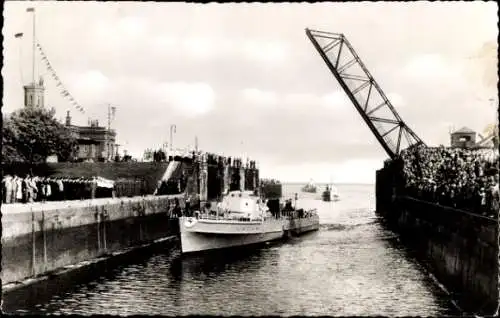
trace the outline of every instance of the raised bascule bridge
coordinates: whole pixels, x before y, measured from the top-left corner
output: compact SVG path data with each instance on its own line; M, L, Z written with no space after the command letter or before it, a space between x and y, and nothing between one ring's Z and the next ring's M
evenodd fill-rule
M412 147L427 147L420 137L404 122L365 65L351 44L343 34L306 29L307 36L360 115L389 157L385 162L383 168L377 171L376 180L376 212L390 229L398 233L403 241L417 252L422 263L439 282L449 291L454 302L464 311L491 315L497 308L499 296L498 291L498 219L484 216L418 199L406 193L403 172L404 163L401 157L401 152Z

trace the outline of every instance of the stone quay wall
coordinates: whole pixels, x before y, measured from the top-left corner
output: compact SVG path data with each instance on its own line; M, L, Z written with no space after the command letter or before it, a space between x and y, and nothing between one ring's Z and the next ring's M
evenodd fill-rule
M389 228L399 234L403 242L415 250L421 262L451 294L456 303L465 311L488 315L493 313L496 308L499 296L498 287L498 220L417 199L406 195L401 190L401 184L397 174L393 167L387 166L377 172L376 187L377 213L385 221Z
M185 206L184 195L167 195L124 198L110 198L76 201L66 201L26 204L2 204L2 285L21 281L50 273L60 268L106 255L178 234L178 220L169 213L175 204L175 198L179 200L181 207Z

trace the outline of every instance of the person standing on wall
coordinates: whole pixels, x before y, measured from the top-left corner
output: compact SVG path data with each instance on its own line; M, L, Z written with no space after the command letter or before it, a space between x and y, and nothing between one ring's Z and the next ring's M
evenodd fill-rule
M13 194L14 194L13 198L14 202L23 202L23 193L24 195L23 186L23 180L16 175L14 177L14 185Z
M3 202L7 204L10 204L12 201L13 187L14 183L13 179L10 175L6 175L3 181L4 200Z

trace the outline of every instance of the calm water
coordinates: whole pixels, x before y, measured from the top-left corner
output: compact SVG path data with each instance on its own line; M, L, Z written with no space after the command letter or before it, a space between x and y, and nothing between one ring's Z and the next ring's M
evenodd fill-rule
M327 203L319 200L320 193L315 195L300 193L300 185L287 185L284 192L292 198L295 191L299 193L298 207L317 208L322 223L320 231L282 242L251 250L180 257L178 251L153 254L96 275L80 284L72 286L69 290L57 292L57 288L52 288L53 294L41 303L29 305L13 304L11 309L3 307L5 312L16 309L17 313L104 314L186 315L190 314L229 315L328 315L438 316L453 314L447 298L434 284L412 257L398 243L394 234L383 229L374 215L374 186L356 185L338 185L341 201Z

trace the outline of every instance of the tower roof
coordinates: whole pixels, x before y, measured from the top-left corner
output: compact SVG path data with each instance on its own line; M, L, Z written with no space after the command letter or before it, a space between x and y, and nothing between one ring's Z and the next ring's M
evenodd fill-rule
M476 133L476 132L469 128L465 126L460 129L452 133L454 134L471 133Z

